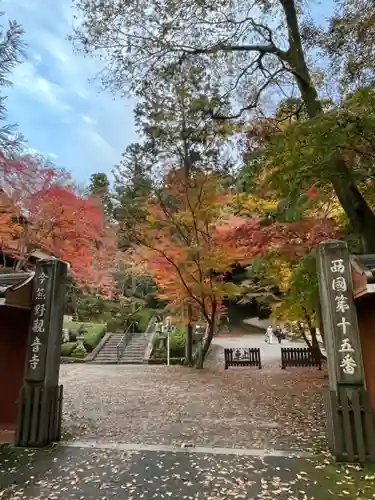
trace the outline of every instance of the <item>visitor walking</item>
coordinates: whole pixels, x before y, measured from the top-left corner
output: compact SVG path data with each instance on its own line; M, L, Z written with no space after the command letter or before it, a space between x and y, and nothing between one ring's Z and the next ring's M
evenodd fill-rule
M275 329L275 333L274 331L275 336L277 339L279 344L281 344L281 342L284 337L281 327L278 325Z
M271 325L270 324L267 328L265 338L265 342L271 344L273 343L273 330Z

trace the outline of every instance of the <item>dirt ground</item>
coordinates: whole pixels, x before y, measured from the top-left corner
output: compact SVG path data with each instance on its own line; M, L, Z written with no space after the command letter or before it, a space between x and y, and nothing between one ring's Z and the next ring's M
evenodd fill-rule
M322 389L325 382L323 373L315 369L296 369L283 371L275 364L264 369L246 368L223 370L222 364L211 362L208 368L202 371L180 367L130 365L62 365L60 381L64 384L64 413L63 426L65 439L85 441L174 445L179 446L183 444L195 446L242 448L279 449L308 451L325 448L325 419L322 401Z

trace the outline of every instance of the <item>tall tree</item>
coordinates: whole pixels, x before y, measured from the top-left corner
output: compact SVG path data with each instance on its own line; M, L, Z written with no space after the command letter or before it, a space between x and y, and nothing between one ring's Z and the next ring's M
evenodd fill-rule
M23 41L24 32L20 24L15 21L9 21L7 26L0 25L0 88L1 92L0 97L0 151L8 157L20 152L23 144L23 140L22 136L17 134L17 129L16 125L6 124L7 117L6 98L3 94L5 88L11 85L10 77L11 73L16 66L21 63L24 56L25 45Z
M144 140L142 147L142 162L153 176L155 180L154 186L160 193L160 180L171 168L180 168L186 178L186 186L191 175L198 171L206 171L214 169L225 175L228 170L228 162L222 152L227 141L227 125L220 122L214 122L207 116L203 116L201 110L204 105L210 107L215 100L215 90L211 88L213 96L210 103L205 93L207 85L202 84L206 69L185 65L184 71L175 72L173 67L167 67L159 77L146 81L137 93L138 103L135 110L136 125ZM187 319L186 346L185 363L192 365L193 327L193 311L188 301L185 312ZM182 193L183 201L188 204L187 193Z
M90 183L88 189L89 194L93 196L98 198L103 208L104 213L108 219L113 217L113 204L110 193L110 186L108 178L105 173L95 173L90 176Z
M119 225L119 244L120 248L125 249L130 248L132 241L132 236L138 223L142 221L145 215L144 208L144 204L151 192L152 188L152 182L146 158L145 148L139 143L134 143L129 145L123 154L120 164L115 167L113 171L114 179L113 192L114 202L114 216Z
M337 3L337 10L330 20L328 32L323 39L323 47L327 50L333 65L332 69L335 76L340 78L342 92L345 96L349 92L368 85L373 85L375 80L375 13L373 0L344 0Z
M219 179L214 174L196 171L187 178L183 169L179 168L170 171L165 178L165 188L147 206L147 216L142 224L137 227L135 238L137 244L136 251L139 259L147 264L149 271L159 287L161 298L166 299L176 314L184 312L189 304L193 314L187 318L190 323L195 316L208 324L208 332L196 361L197 368L202 368L218 322L223 299L236 296L240 291L239 287L222 279L222 275L230 270L234 263L243 258L242 249L229 241L220 241L216 226L220 218L223 201Z
M86 0L75 0L80 13L75 39L87 53L101 53L104 49L108 57L107 71L104 80L105 85L116 91L138 91L146 80L152 79L155 72L174 64L177 72L186 61L208 68L205 77L205 82L219 81L225 97L231 96L238 109L229 116L221 107L221 102L217 102L215 108L206 111L216 119L240 118L263 105L263 112L270 111L264 103L274 102L275 96L289 95L297 88L309 118L318 120L325 110L319 92L319 80L310 61L311 50L321 44L320 27L311 22L308 2L301 9L295 0L257 0L250 5L240 0L232 2L220 0L213 5L210 1L175 0L126 2ZM375 216L359 190L347 159L338 152L331 160L330 169L334 174L330 180L337 196L353 227L362 235L366 251L375 251Z

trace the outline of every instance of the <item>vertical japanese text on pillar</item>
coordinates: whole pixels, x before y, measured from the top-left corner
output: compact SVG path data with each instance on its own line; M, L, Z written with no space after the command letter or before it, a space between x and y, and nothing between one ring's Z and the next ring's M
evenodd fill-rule
M35 297L37 302L34 306L33 311L32 332L31 355L29 362L30 368L35 371L40 362L40 350L42 346L42 342L40 336L45 331L44 318L46 307L45 301L46 299L46 291L44 285L49 276L42 271L37 277L37 287Z
M343 276L346 271L343 259L336 259L331 261L331 265L330 269L332 273L332 288L335 293L334 300L334 308L336 313L340 313L339 320L336 324L341 334L340 343L340 349L337 351L342 355L340 363L340 367L345 375L354 375L357 365L353 355L355 351L352 346L350 337L351 335L351 325L347 318L347 315L350 310L349 302L349 298L347 294L348 286L345 276Z

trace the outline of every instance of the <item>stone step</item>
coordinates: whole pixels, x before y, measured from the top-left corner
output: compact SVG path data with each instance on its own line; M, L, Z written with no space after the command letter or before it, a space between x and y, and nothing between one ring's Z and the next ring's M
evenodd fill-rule
M121 364L144 364L144 354L148 344L149 339L141 334L132 338L127 346L125 347L123 355L120 361ZM118 345L123 338L124 333L115 333L117 334L112 334L105 344L97 354L92 362L95 363L106 364L104 363L114 364L118 362Z

